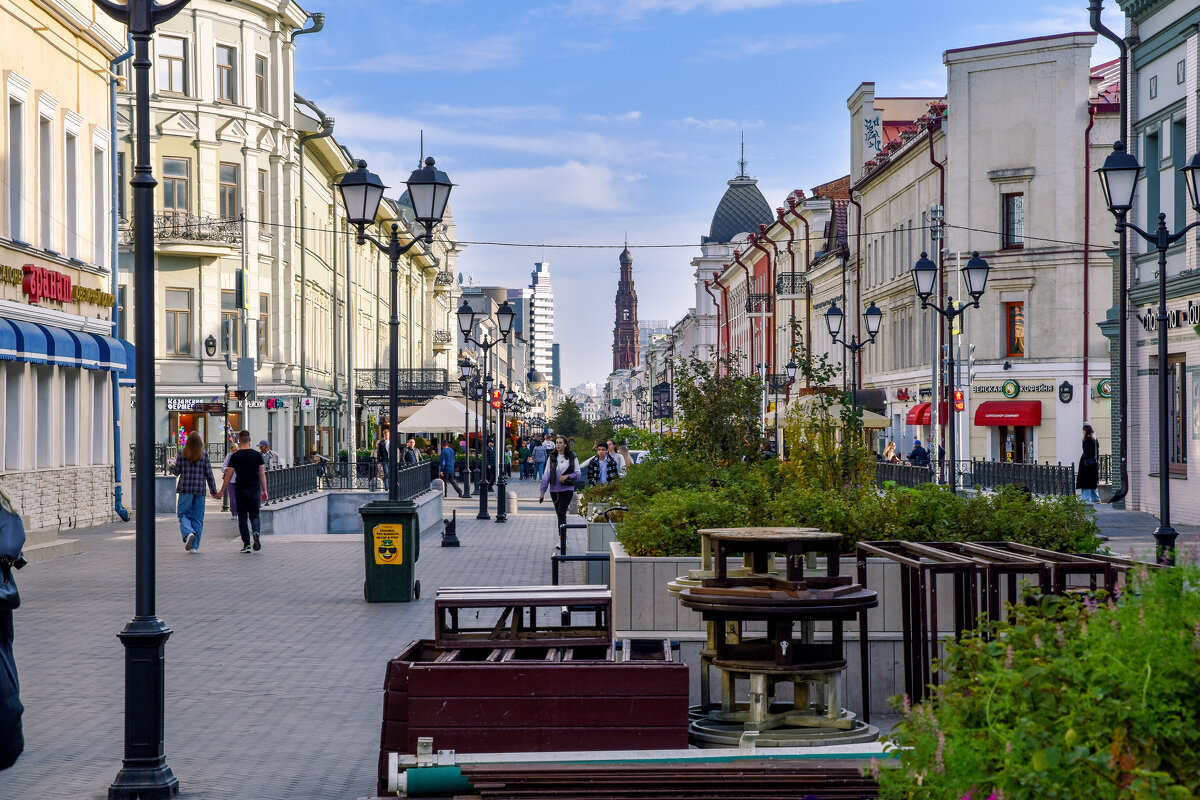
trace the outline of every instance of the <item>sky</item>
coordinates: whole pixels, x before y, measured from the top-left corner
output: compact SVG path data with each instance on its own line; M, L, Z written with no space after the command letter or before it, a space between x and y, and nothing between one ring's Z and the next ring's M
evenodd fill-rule
M1048 3L1029 0L584 0L300 0L305 10L326 12L325 30L297 41L296 89L336 118L335 136L399 193L420 156L420 140L456 184L450 203L459 239L468 243L457 264L465 280L480 285L527 286L534 261L548 260L556 301L556 339L561 343L563 387L603 380L609 375L619 254L626 240L632 251L639 320L679 320L695 301L691 262L737 163L743 134L747 169L774 208L789 194L843 176L849 170L847 99L861 81L874 81L880 96L942 96L945 92L945 49L1088 29L1086 1ZM1093 64L1115 57L1115 48L1102 39L1093 52ZM1124 28L1112 1L1103 16L1110 29Z

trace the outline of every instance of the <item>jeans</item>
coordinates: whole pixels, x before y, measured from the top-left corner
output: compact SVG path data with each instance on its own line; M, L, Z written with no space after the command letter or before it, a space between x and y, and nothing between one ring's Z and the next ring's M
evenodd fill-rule
M464 496L453 472L446 472L444 471L440 473L444 483L444 490L449 486L453 486L457 494Z
M535 478L539 480L542 478L545 466L545 461L541 462L534 462L534 466Z
M574 494L573 490L550 492L550 496L557 516L557 523L560 529L565 524L569 506Z
M1096 489L1083 489L1081 490L1083 502L1094 503L1101 503Z
M239 490L235 493L237 509L239 532L244 546L249 546L251 542L250 535L251 527L256 534L260 532L260 492L246 493Z
M204 522L205 494L179 493L177 501L177 513L179 520L181 537L185 542L189 533L194 534L193 550L199 549L201 536Z

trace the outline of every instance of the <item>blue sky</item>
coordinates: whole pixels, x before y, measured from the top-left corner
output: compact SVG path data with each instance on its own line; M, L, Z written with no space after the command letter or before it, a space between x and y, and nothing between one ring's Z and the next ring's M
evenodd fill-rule
M564 387L605 378L610 370L618 253L627 234L633 255L640 319L678 320L694 302L690 262L727 183L737 172L740 136L744 131L748 168L773 208L791 191L835 179L848 171L848 96L861 81L875 81L879 95L942 95L945 91L944 49L1087 29L1086 2L943 0L552 0L537 2L466 0L304 0L306 10L327 12L325 31L297 41L297 89L336 117L336 136L396 188L419 160L419 130L425 130L425 148L457 184L451 201L460 240L480 242L610 245L611 249L545 249L555 290ZM526 285L541 248L471 245L460 258L459 271L479 284ZM1104 19L1115 30L1124 27L1114 2L1109 2ZM1094 52L1093 64L1116 56L1104 41ZM687 244L691 248L638 249L647 244Z

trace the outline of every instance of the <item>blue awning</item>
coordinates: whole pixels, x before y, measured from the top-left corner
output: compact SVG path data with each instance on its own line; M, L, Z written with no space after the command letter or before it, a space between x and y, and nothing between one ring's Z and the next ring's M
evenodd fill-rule
M28 322L17 320L5 320L13 329L16 335L18 359L25 361L42 364L48 363L49 344L48 335L42 327Z
M18 348L16 331L7 320L0 319L0 359L7 360L18 360L22 357Z
M35 326L39 328L46 334L49 346L47 352L49 363L64 366L78 367L80 363L79 343L70 336L66 330L57 326L39 324Z
M93 335L82 331L75 331L67 329L67 334L75 343L79 358L78 366L85 369L100 370L99 359L100 348Z
M123 371L126 367L127 356L125 347L120 340L110 336L97 334L91 334L99 350L99 369L117 372Z
M122 370L118 370L118 380L121 385L133 385L136 380L136 364L135 357L136 351L134 345L126 340L118 338L116 341L124 348L125 356L125 368Z

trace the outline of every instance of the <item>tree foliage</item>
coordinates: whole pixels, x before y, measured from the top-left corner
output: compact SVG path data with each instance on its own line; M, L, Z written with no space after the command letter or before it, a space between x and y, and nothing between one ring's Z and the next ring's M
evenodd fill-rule
M578 438L589 432L590 426L583 417L577 403L572 398L566 398L556 408L555 413L549 421L549 426L554 432L573 439Z
M708 362L692 356L673 360L676 392L679 435L671 440L678 449L677 456L703 459L720 463L732 463L757 460L761 456L765 443L761 410L762 384L757 375L742 375L734 358L728 357Z

